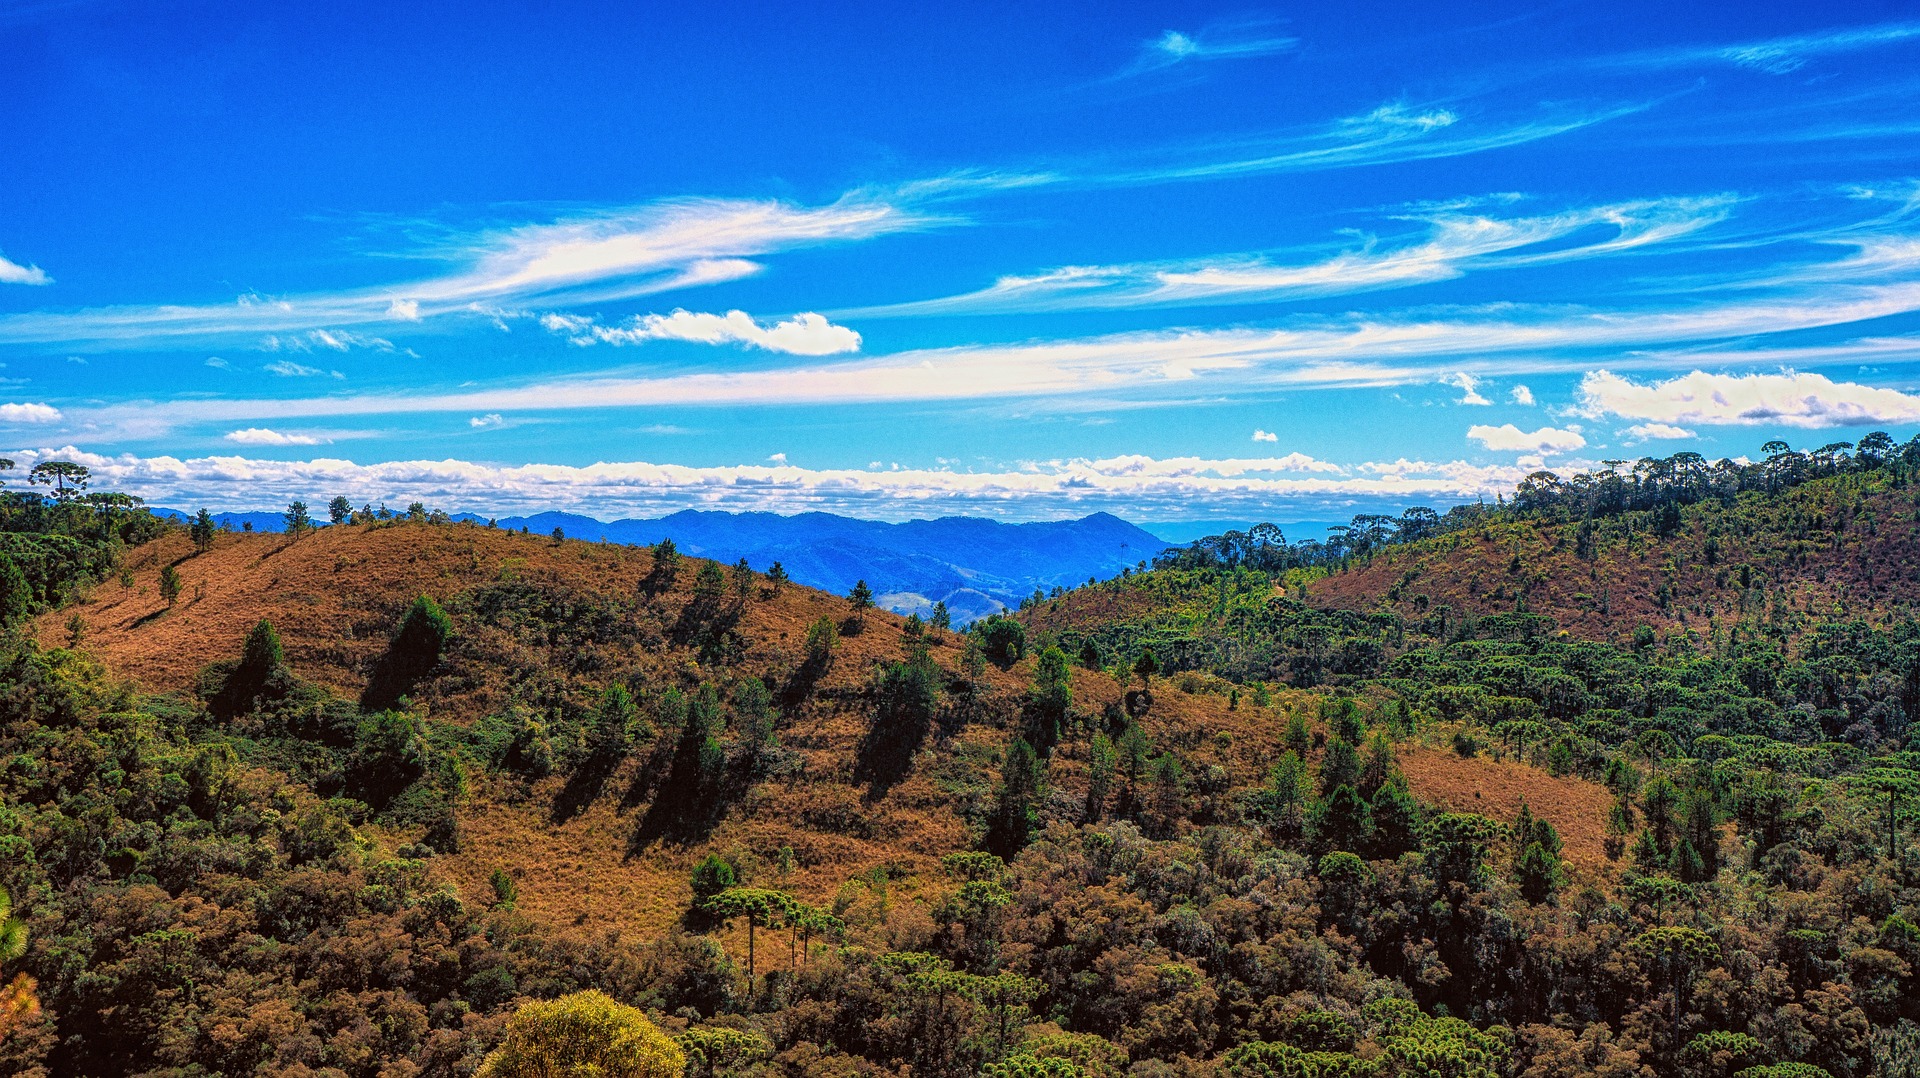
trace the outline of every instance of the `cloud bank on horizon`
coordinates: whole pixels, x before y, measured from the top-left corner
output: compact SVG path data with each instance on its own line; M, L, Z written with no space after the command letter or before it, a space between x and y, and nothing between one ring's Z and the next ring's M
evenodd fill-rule
M1042 21L957 8L813 19L727 5L667 16L641 42L591 7L534 28L476 12L501 54L477 70L431 12L405 12L381 40L336 33L355 13L200 9L190 21L136 10L108 23L65 4L18 15L0 131L14 150L0 240L0 439L25 461L71 456L153 502L263 509L293 497L438 502L463 510L821 509L884 518L962 511L1026 520L1101 510L1148 520L1200 514L1299 519L1342 510L1492 497L1532 471L1677 450L1741 457L1771 438L1828 443L1883 428L1904 440L1920 429L1920 125L1910 118L1920 27L1863 4L1800 10L1537 10L1488 4L1363 19L1347 11L1113 10Z

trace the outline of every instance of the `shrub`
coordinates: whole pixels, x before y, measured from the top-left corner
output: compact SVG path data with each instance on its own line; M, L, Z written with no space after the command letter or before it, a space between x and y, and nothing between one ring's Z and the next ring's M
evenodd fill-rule
M621 1004L599 991L586 991L550 1001L524 1004L509 1020L505 1042L485 1059L478 1073L481 1078L556 1078L563 1075L592 1075L596 1078L680 1078L686 1067L686 1053L651 1022L642 1011Z

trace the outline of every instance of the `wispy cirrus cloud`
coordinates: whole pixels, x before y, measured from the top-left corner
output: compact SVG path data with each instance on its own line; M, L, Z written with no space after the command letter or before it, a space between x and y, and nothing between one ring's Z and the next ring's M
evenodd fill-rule
M86 343L99 347L178 347L187 342L246 336L332 348L322 338L347 341L343 327L418 322L450 316L487 318L506 305L541 303L569 305L612 301L743 278L761 271L753 258L796 248L862 240L884 234L931 227L943 218L856 193L827 205L809 206L776 200L677 199L450 237L415 255L446 263L447 273L377 288L277 297L248 294L231 303L191 305L130 305L69 312L27 312L0 316L0 344Z
M1035 274L1004 276L986 289L954 296L839 312L840 317L879 317L1249 303L1359 293L1456 279L1470 272L1518 268L1608 256L1657 246L1695 234L1726 219L1737 199L1717 195L1622 202L1530 216L1500 216L1459 205L1414 208L1389 220L1420 224L1420 235L1383 240L1372 235L1339 252L1296 261L1270 254L1227 255L1165 262L1062 267Z
M1906 21L1854 27L1828 29L1800 35L1790 35L1727 45L1703 45L1633 53L1605 58L1598 62L1602 65L1634 68L1691 67L1714 63L1727 64L1769 74L1784 75L1799 70L1814 58L1920 42L1920 22Z
M565 335L575 345L589 346L595 344L629 345L660 340L673 340L709 344L740 344L780 353L811 356L831 355L859 351L862 337L855 331L832 323L819 313L805 312L770 325L762 325L744 311L732 310L722 314L702 313L676 309L668 315L650 314L633 318L623 325L606 326L589 317L556 312L542 315L539 323L551 332Z
M1269 33L1272 23L1232 23L1211 26L1198 31L1166 30L1157 37L1142 43L1135 59L1122 73L1122 77L1144 74L1190 63L1223 60L1256 58L1291 51L1299 46L1299 38Z
M1488 376L1617 367L1652 370L1684 363L1802 363L1920 358L1920 338L1866 338L1834 345L1765 345L1769 335L1871 320L1920 309L1920 280L1896 274L1878 282L1824 285L1782 296L1772 294L1646 310L1591 310L1503 305L1402 315L1299 318L1277 328L1171 329L1090 337L936 348L772 369L635 375L611 373L451 391L247 400L201 398L72 408L74 422L112 425L275 420L317 416L459 412L470 414L665 406L789 405L1097 396L1112 400L1191 396L1229 375L1234 392L1443 383L1459 388L1462 404L1490 404L1478 388Z
M1641 112L1650 106L1646 101L1577 106L1544 103L1512 116L1481 115L1438 104L1421 105L1395 100L1362 113L1294 131L1258 138L1223 140L1159 154L1157 162L1085 172L1080 182L1122 186L1156 184L1280 173L1319 171L1464 156L1553 138Z

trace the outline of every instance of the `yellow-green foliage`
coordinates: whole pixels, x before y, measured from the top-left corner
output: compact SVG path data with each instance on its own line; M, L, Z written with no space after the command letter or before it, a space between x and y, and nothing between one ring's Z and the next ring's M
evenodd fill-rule
M680 1078L686 1067L686 1054L639 1010L619 1003L599 991L587 991L550 1001L525 1004L510 1018L507 1036L500 1048L486 1058L479 1072L480 1078Z

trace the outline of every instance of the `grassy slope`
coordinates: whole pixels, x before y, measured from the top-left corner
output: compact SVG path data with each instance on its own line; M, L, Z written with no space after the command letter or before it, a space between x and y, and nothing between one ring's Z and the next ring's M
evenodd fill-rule
M1880 616L1920 603L1920 512L1913 489L1894 489L1882 472L1823 479L1771 496L1749 493L1731 509L1708 503L1685 509L1682 530L1668 539L1650 534L1645 513L1612 518L1600 524L1591 561L1577 556L1575 523L1510 522L1397 548L1309 586L1312 605L1357 610L1385 608L1414 619L1443 604L1480 614L1512 611L1520 601L1528 612L1551 615L1575 637L1618 640L1638 625L1701 630L1742 617L1766 617L1780 597L1786 610L1831 615L1838 610ZM1744 563L1754 586L1743 592L1738 577Z
M986 715L943 740L930 739L903 779L877 798L853 777L859 742L872 720L867 688L876 665L903 653L902 619L869 611L866 631L844 639L836 663L805 700L785 710L779 736L804 762L797 772L760 783L701 841L653 843L631 853L629 840L648 805L621 802L636 762L629 762L578 815L553 811L565 780L556 775L527 787L505 776L475 772L470 800L459 810L465 838L461 853L433 858L433 869L469 896L485 896L492 869L503 866L518 879L520 908L539 921L652 933L672 922L688 902L687 871L710 850L747 855L765 866L756 882L788 887L812 901L828 901L848 877L887 864L911 878L930 875L940 854L967 847L972 837L961 810L987 795L1033 661L1003 671L989 668ZM628 600L653 563L644 549L530 537L468 525L328 528L295 541L268 535L223 535L209 553L195 554L183 535L171 535L130 553L135 584L106 583L87 601L42 619L42 640L65 639L67 619L77 612L87 623L87 648L117 671L154 691L183 691L207 662L234 657L251 625L264 616L280 628L294 672L350 696L357 693L404 605L423 590L455 608L457 643L421 698L431 721L469 724L510 704L515 681L557 658L457 619L460 595L506 576L612 600ZM1410 746L1406 767L1417 797L1509 819L1523 794L1568 836L1570 854L1582 861L1607 803L1605 790L1591 784ZM1240 790L1260 782L1278 751L1288 707L1317 711L1306 694L1284 693L1273 709L1230 708L1218 693L1183 693L1162 682L1144 726L1159 746L1179 748L1193 770L1218 763ZM739 630L748 645L734 668L703 671L685 648L618 646L592 658L609 681L641 672L648 684L692 686L700 676L776 674L795 665L808 624L820 616L845 617L844 599L790 586L745 604ZM1053 755L1051 818L1072 819L1085 790L1085 736L1065 739ZM1104 673L1075 670L1076 709L1094 715L1128 688ZM183 579L182 599L171 611L158 599L158 575L163 564L174 564ZM698 561L688 560L676 589L651 601L670 611L685 605ZM957 668L962 639L939 633L933 659L950 673ZM784 878L771 866L782 845L795 850L796 867ZM380 835L395 846L413 836Z

